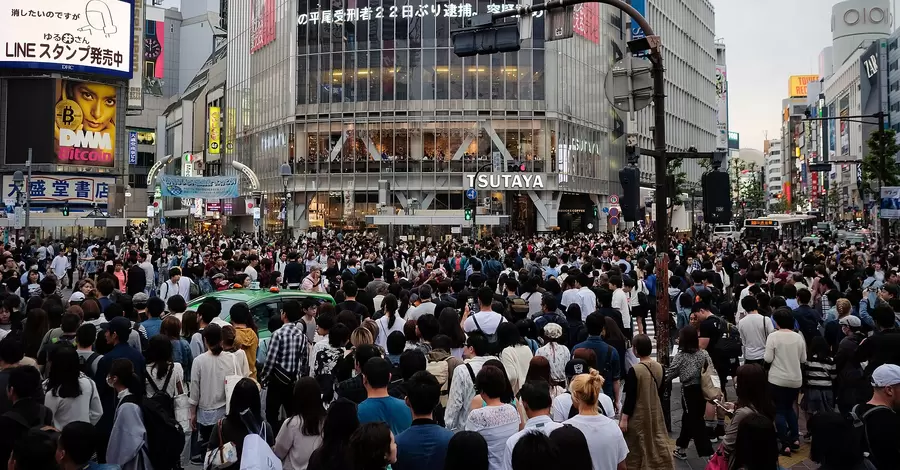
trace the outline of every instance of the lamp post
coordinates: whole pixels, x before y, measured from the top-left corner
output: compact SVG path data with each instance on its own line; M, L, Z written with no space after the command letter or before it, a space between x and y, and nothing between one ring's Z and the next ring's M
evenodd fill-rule
M24 187L25 181L24 175L22 171L18 170L14 172L13 179L16 191L16 209L20 208L22 204L22 188ZM20 226L23 222L19 218L18 210L16 212L16 226ZM16 239L18 238L16 235Z
M293 175L291 164L285 163L280 166L280 172L283 182L283 232L282 234L283 242L286 246L291 237L288 236L288 181Z

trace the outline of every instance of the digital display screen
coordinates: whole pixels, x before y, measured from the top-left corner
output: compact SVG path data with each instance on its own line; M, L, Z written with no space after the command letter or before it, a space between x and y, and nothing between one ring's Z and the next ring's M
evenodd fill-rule
M778 226L778 221L770 220L748 220L745 222L745 226L764 226L773 227Z

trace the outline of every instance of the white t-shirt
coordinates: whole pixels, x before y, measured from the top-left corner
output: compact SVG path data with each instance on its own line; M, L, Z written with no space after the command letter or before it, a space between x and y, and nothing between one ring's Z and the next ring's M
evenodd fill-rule
M746 315L739 321L737 326L743 345L743 354L745 360L760 360L764 358L766 343L766 339L775 329L770 318L756 313Z
M389 327L389 320L388 316L384 316L375 321L379 328L378 337L375 340L375 344L381 347L385 351L387 351L387 337L393 332L398 331L402 333L405 325L404 319L399 317L399 314L395 319L393 327Z
M568 419L571 408L573 404L571 393L562 393L553 399L551 409L551 416L554 422L562 423ZM615 414L614 406L611 398L601 392L598 398L598 402L602 406L604 414L613 420Z
M469 316L464 323L464 329L466 333L470 333L479 329L478 328L475 323L476 318L483 333L488 335L496 333L499 324L505 321L505 320L501 314L491 311L479 311Z
M616 470L619 463L625 460L628 454L628 448L623 434L614 420L602 415L587 416L579 415L565 421L564 424L570 424L582 431L587 441L593 465L593 470Z
M503 470L512 470L512 462L511 464L512 453L519 439L527 433L536 432L540 432L548 436L555 430L563 426L561 423L554 422L548 415L542 415L529 419L525 424L524 429L512 435L506 442L506 452L504 458Z
M628 294L622 289L620 288L613 291L611 307L620 311L622 316L623 324L627 330L631 328L631 321L629 299Z

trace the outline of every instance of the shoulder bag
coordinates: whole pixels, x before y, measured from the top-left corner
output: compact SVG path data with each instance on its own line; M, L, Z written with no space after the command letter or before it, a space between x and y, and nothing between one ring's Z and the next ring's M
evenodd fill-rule
M707 353L706 357L706 361L702 369L700 382L704 397L706 400L711 401L718 399L722 396L721 387L719 377L712 362Z
M217 470L229 467L237 463L238 459L237 449L232 442L223 443L222 432L223 420L220 419L217 424L217 430L219 442L219 446L206 452L203 470Z

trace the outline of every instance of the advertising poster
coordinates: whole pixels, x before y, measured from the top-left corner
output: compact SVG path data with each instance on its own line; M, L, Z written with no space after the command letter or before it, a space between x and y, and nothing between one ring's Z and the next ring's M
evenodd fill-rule
M835 155L836 130L836 120L828 120L829 130L829 155ZM835 110L834 104L829 106L829 116L834 116Z
M599 25L600 3L583 3L574 6L573 17L573 32L578 35L585 38L595 44L599 44L599 34L600 30Z
M196 178L184 176L180 176L160 175L158 178L160 182L162 196L168 197L214 199L225 199L238 197L238 177L234 176L225 176Z
M880 206L881 210L880 218L887 219L900 219L900 187L881 187L881 204Z
M850 154L849 123L849 122L845 120L840 120L840 131L841 147L841 151L840 155L845 156L849 156ZM840 116L849 116L849 109L845 108L840 111Z
M145 26L146 30L144 42L144 57L145 77L151 79L162 80L164 76L165 42L165 25L164 21L159 21L147 20Z
M219 107L209 107L209 154L220 154L221 138L220 132L221 126L221 111Z
M0 11L0 43L4 53L0 58L0 67L43 69L66 72L79 72L103 74L128 79L132 78L133 1L110 0L2 0Z
M58 164L86 166L111 167L115 166L115 127L117 108L117 88L110 85L70 80L57 80L56 95L54 133L55 138L54 145Z
M252 0L252 6L251 43L251 53L255 52L275 39L275 0Z

